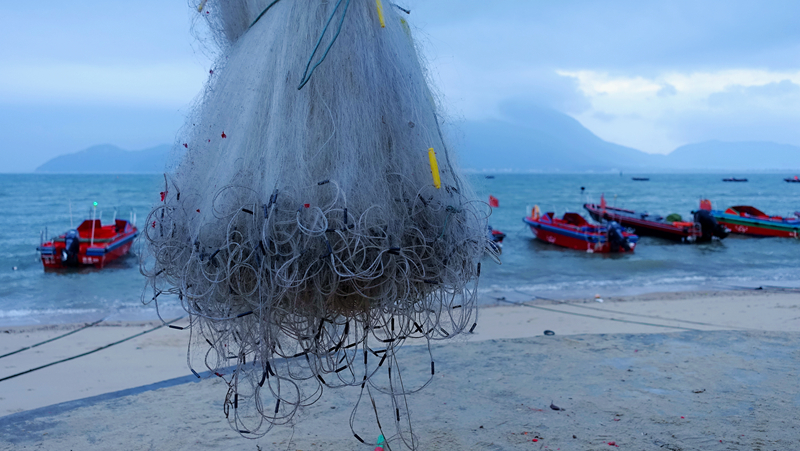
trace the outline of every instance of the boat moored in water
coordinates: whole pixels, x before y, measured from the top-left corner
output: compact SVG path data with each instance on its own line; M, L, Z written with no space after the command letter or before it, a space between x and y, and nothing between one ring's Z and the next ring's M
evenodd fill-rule
M728 236L730 230L724 226L719 224L708 211L700 210L693 212L693 219L685 222L680 215L672 213L666 217L658 215L651 215L646 212L637 212L633 210L606 206L605 201L601 196L601 204L584 204L584 208L588 211L592 218L598 222L609 221L614 221L625 227L633 228L638 236L653 236L683 242L708 242L715 238L722 239Z
M800 219L797 215L784 217L780 216L771 216L752 206L736 206L730 207L724 211L712 209L711 201L703 200L701 204L701 210L707 211L721 224L731 229L732 233L766 237L787 237L800 238Z
M102 225L100 219L87 219L77 227L49 241L42 243L38 248L45 269L51 269L72 267L91 266L102 268L110 262L128 253L139 230L127 220L115 219L113 224Z
M591 253L633 252L638 240L638 236L625 230L617 223L613 221L603 225L593 225L577 213L565 213L562 218L556 218L554 212L540 213L538 207L534 207L530 216L523 218L524 222L530 226L532 232L539 240L549 243Z
M502 251L502 244L503 240L507 235L499 230L493 229L491 225L487 225L487 238L497 249L500 254Z

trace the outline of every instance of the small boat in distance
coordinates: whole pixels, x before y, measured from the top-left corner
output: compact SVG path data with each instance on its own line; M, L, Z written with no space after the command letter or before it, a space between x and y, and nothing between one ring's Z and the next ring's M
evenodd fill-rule
M499 252L503 251L502 250L502 244L503 240L506 236L506 234L498 230L492 228L489 224L487 227L487 239L493 243L497 247Z
M493 175L486 175L485 178L488 179L493 179L496 177Z
M632 180L635 181L648 181L651 179L647 177L632 177Z
M729 178L723 178L722 181L725 182L746 182L749 180L746 178L736 178L733 177Z
M138 235L138 230L128 220L115 219L113 224L102 225L100 219L86 219L77 228L41 244L38 248L45 269L53 269L70 267L93 266L97 268L102 268L108 263L128 253L133 243L134 238Z
M796 175L792 178L784 178L784 182L785 181L789 183L800 183L800 178Z
M783 217L779 216L771 216L751 206L734 206L722 211L712 209L711 201L703 200L700 205L701 209L707 211L721 224L731 229L732 233L766 237L788 237L799 238L800 224L800 218L796 216Z
M549 243L590 253L633 252L638 240L638 236L623 229L618 223L611 221L604 225L593 225L586 221L583 217L576 213L565 213L562 218L556 218L554 212L540 214L538 206L532 209L531 216L523 218L523 222L530 226L532 232L537 239Z
M680 215L673 213L665 217L658 215L651 215L646 212L637 212L632 210L607 206L604 197L601 196L601 204L584 204L584 208L588 211L592 218L599 222L608 221L618 222L621 226L633 228L638 236L653 236L687 243L698 242L707 242L715 238L723 239L728 236L730 230L719 224L709 212L704 210L693 212L693 219L684 221Z

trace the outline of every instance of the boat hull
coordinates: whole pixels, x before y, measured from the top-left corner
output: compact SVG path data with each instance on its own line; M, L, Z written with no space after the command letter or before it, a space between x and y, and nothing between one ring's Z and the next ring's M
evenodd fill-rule
M775 221L760 220L753 218L747 218L718 211L711 211L712 214L719 223L727 227L734 233L753 236L770 237L800 238L800 222L792 223L783 223Z
M591 253L632 252L635 246L635 240L629 243L630 247L630 251L620 247L615 250L605 235L597 233L582 233L562 228L555 225L548 224L535 220L530 217L522 219L530 228L535 237L541 241L560 246Z
M45 270L91 266L100 269L109 263L125 255L129 252L138 233L137 229L126 221L118 220L113 225L103 226L98 226L95 231L99 237L94 241L91 236L81 234L77 251L69 258L65 259L64 255L67 250L67 244L64 235L43 244L38 248L43 265Z
M633 228L638 236L650 236L683 242L693 242L699 240L702 234L698 227L681 226L679 227L671 224L637 218L631 215L618 213L612 208L606 208L605 211L595 204L584 204L584 208L588 211L591 217L597 221L616 221L624 227Z

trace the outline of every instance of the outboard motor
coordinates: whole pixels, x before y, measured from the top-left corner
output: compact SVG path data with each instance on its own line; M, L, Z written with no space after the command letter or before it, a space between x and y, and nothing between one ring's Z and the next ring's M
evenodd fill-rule
M73 229L68 231L65 236L65 248L62 250L61 255L62 263L66 265L76 265L80 262L78 261L80 246L80 237L78 231Z
M622 249L626 251L631 251L631 247L630 244L623 234L623 230L620 224L615 221L611 221L606 224L608 230L607 235L611 248L611 252L616 252Z
M701 237L699 237L698 241L711 241L714 236L722 239L728 236L730 232L728 228L718 223L708 210L702 210L694 211L694 218L695 222L699 223L701 227Z
M503 240L506 236L506 234L499 231L494 230L490 225L487 225L487 235L489 240L495 243L502 243Z

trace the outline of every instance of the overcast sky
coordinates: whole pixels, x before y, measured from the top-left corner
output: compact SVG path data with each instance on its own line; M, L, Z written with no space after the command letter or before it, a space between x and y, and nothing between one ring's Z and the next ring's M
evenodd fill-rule
M653 153L666 153L683 144L715 139L728 141L761 140L800 145L800 26L800 1L553 1L401 0L399 4L412 10L410 17L450 116L457 119L478 120L500 116L500 107L510 101L543 105L571 115L603 139ZM5 2L0 10L0 124L0 172L28 172L54 156L107 142L133 151L172 141L193 99L201 89L211 64L189 35L193 11L181 0L141 0L133 3L110 0L77 0L70 2L43 0L35 2Z

